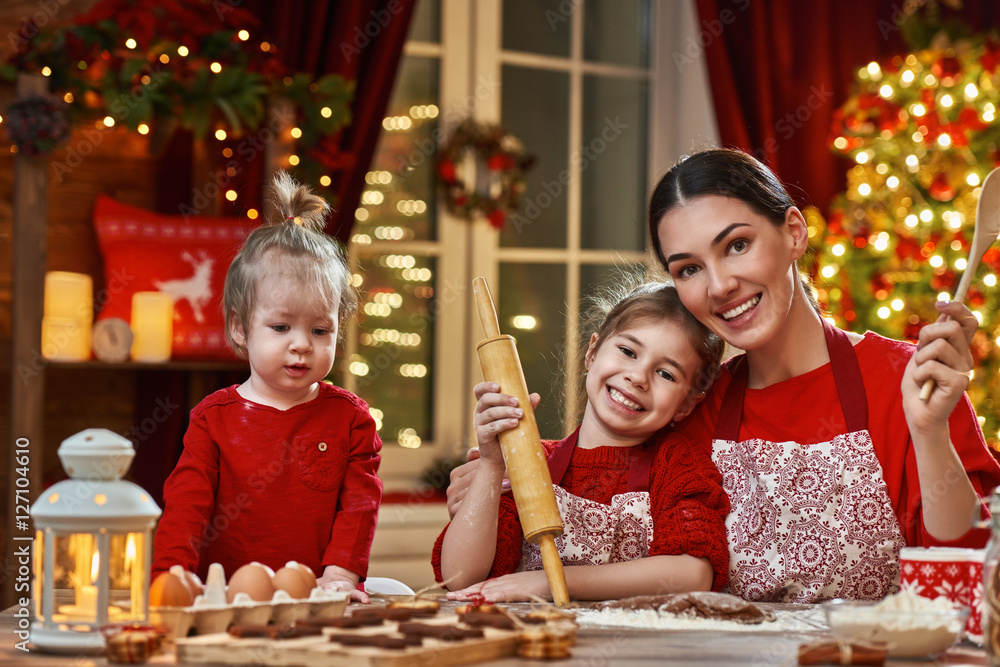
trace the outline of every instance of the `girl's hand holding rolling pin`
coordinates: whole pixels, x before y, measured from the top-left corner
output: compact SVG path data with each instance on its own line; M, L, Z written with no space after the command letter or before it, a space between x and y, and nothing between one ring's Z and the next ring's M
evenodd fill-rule
M498 438L499 433L516 427L524 412L517 404L517 399L508 395L500 393L499 384L491 382L481 382L474 387L474 394L478 401L474 416L478 447L469 450L467 463L455 468L450 475L450 482L447 492L447 503L450 516L454 517L465 496L472 478L479 465L490 465L505 466ZM537 407L540 401L540 395L532 393L530 397L533 409ZM504 479L505 488L509 488L509 482Z

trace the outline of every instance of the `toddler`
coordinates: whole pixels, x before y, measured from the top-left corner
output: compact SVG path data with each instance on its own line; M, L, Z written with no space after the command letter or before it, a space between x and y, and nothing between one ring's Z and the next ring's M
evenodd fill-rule
M237 355L249 360L250 376L243 384L219 390L203 400L192 412L180 460L164 486L165 510L155 533L153 573L179 564L205 578L210 563L221 563L228 577L242 565L255 560L276 570L292 559L313 569L323 589L352 591L352 600L367 601L367 596L356 588L366 575L382 488L377 472L381 442L364 400L324 381L334 363L340 324L356 309L357 299L346 262L336 242L322 231L328 203L280 172L271 188L281 221L259 227L250 234L228 270L223 293L226 334Z

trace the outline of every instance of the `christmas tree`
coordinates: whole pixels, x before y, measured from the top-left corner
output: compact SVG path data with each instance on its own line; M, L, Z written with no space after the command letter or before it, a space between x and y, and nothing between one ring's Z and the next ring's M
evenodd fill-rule
M994 34L951 39L940 33L928 47L880 63L872 62L858 71L855 91L835 115L830 141L833 151L851 159L846 191L834 199L826 222L815 214L809 216L815 253L812 269L822 303L840 327L859 332L871 330L892 338L915 340L921 326L938 318L933 302L951 295L966 264L982 180L1000 161L1000 125L996 120L1000 99L1000 39ZM1000 443L1000 291L996 285L1000 266L1000 244L987 251L966 301L981 323L971 348L976 367L968 390L987 440L996 449Z

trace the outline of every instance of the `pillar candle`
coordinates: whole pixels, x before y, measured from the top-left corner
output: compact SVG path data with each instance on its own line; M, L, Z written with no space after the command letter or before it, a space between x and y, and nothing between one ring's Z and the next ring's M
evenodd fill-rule
M89 359L91 354L91 337L92 325L90 321L73 318L50 317L46 316L42 321L42 354L46 359L64 361L84 361Z
M71 319L78 319L89 322L93 320L93 293L92 280L89 275L62 271L49 271L45 277L44 310L43 315L47 317Z
M134 361L157 362L165 361L170 359L173 334L173 301L169 294L158 292L138 292L133 295L131 321L131 326L133 337L131 356Z
M44 357L51 360L82 361L90 358L91 334L93 319L93 295L92 280L89 275L62 271L51 271L46 273L45 281L41 349Z

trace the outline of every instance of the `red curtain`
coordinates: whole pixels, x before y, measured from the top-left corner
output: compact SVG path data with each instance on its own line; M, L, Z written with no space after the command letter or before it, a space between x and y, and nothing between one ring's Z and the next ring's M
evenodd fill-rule
M767 163L790 186L792 196L802 205L812 204L825 211L833 196L844 189L848 162L835 157L828 148L828 135L834 111L848 98L857 70L868 62L911 51L902 37L912 12L928 4L897 0L696 0L699 19L699 43L703 45L722 145L746 149ZM940 5L942 18L961 21L975 31L1000 27L1000 4L992 0L965 0L964 6L956 11Z
M415 6L417 0L304 0L293 2L276 2L272 0L248 0L243 6L261 19L260 29L269 41L276 45L287 66L297 71L309 72L315 76L337 73L356 83L354 99L351 105L352 121L328 147L337 154L337 169L330 173L336 206L328 222L327 231L346 244L349 239L354 216L364 185L364 177L372 159Z

